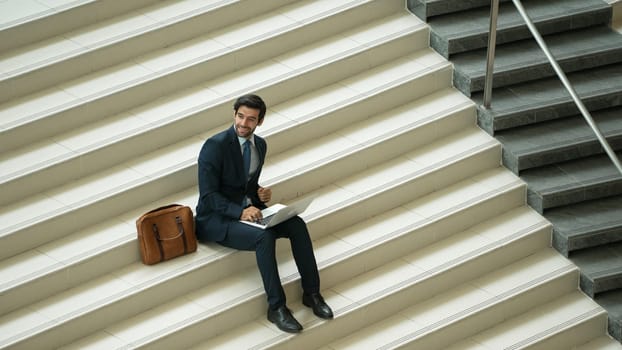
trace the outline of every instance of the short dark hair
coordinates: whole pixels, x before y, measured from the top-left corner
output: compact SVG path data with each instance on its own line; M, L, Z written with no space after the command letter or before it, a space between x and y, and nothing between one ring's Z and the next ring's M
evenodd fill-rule
M239 97L235 102L233 107L236 114L240 106L245 106L252 109L258 109L259 113L258 117L260 122L264 118L266 111L266 105L262 98L257 95L252 94L248 94Z

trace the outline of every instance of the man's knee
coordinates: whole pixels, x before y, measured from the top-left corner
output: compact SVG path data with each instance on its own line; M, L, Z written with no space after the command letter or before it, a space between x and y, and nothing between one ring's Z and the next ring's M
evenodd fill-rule
M269 230L265 230L260 234L258 234L255 238L255 243L257 247L263 246L266 247L271 247L275 246L276 241L277 237L277 233L275 231L268 229Z
M295 216L285 222L283 229L289 231L289 234L308 234L308 232L306 224L303 219L298 216Z

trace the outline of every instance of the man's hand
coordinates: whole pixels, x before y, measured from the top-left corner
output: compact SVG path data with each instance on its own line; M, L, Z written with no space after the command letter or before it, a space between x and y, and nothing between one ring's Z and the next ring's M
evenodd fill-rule
M261 210L253 206L248 206L250 207L245 208L242 213L240 219L244 221L255 222L261 219L262 219L262 215Z
M257 192L258 194L259 199L264 203L270 202L272 193L270 188L259 187Z

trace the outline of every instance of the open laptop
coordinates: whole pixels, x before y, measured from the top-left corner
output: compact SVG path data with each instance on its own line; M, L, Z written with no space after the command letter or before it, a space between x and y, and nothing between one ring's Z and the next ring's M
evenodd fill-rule
M305 211L314 198L312 195L302 200L296 202L290 205L276 204L262 210L262 214L263 218L257 222L253 222L240 220L240 222L253 226L264 229L272 227Z

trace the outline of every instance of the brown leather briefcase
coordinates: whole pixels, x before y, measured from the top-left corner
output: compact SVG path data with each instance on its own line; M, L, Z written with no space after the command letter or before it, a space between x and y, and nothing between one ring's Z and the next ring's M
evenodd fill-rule
M197 242L194 229L194 222L192 210L189 207L177 204L172 204L155 209L144 214L136 220L138 238L142 262L147 265L151 265L183 255L197 251Z

